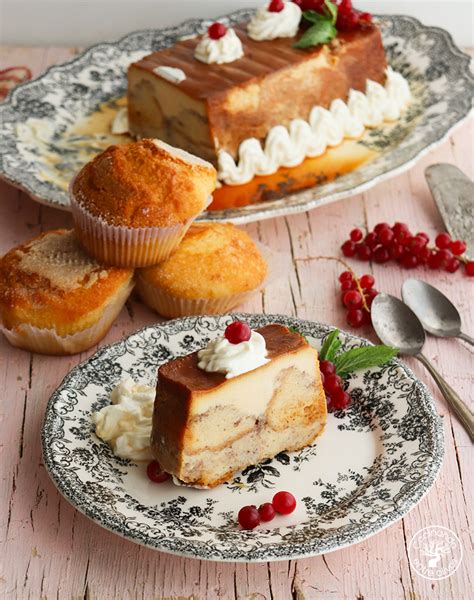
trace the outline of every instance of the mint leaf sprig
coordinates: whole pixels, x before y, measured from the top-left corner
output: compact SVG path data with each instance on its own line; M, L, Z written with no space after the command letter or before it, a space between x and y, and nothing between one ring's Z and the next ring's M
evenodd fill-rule
M400 349L382 345L354 348L344 352L337 354L342 344L339 338L339 330L335 329L326 338L319 354L320 361L327 360L333 362L335 366L337 375L344 379L351 373L357 370L370 368L384 365L397 355Z
M324 14L311 10L304 11L302 14L303 19L313 24L305 32L302 36L292 47L303 49L320 44L328 43L337 36L337 30L335 26L338 10L336 5L330 0L325 0L324 10Z

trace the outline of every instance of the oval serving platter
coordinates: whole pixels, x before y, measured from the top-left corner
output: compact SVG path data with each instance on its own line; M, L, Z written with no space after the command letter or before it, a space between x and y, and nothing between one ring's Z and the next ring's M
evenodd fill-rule
M353 401L348 410L329 415L326 429L313 445L298 452L278 454L274 459L246 469L229 482L209 491L174 485L171 481L155 485L147 479L144 465L115 457L108 446L95 436L90 414L109 403L112 389L125 375L154 386L158 366L174 357L194 351L221 333L233 318L245 320L254 328L276 322L297 328L317 349L331 330L329 326L285 316L236 314L216 317L189 317L142 329L119 342L102 348L94 356L71 371L49 401L42 432L44 462L57 488L78 509L103 527L137 543L166 552L202 559L224 561L265 561L301 558L328 552L362 541L400 519L420 501L434 483L443 458L443 429L428 390L403 363L395 359L385 366L353 374L349 381ZM277 490L290 490L297 498L297 510L288 517L277 516L273 521L252 531L241 530L235 521L240 506L268 502ZM343 350L368 343L360 338L343 332Z
M101 107L118 108L114 101L126 95L126 67L132 62L151 52L173 45L179 38L202 33L211 22L206 20L190 20L176 27L135 32L114 43L99 43L67 63L52 67L37 79L20 85L12 91L7 101L0 105L0 177L26 191L39 202L69 210L68 183L73 174L88 160L110 144L125 140L110 134L86 135L78 124ZM439 28L423 26L417 19L404 16L384 16L378 18L389 63L409 80L413 98L412 104L396 125L369 131L359 143L376 156L353 171L312 189L247 206L206 212L201 218L242 223L304 211L368 189L378 183L411 167L417 159L443 140L470 112L473 93L473 79L469 69L470 58L456 47L449 33ZM244 9L220 19L231 24L249 19L254 10Z

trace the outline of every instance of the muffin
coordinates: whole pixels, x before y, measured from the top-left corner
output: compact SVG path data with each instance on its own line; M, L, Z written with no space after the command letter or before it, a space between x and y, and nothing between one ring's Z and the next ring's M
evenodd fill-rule
M72 230L55 230L43 234L9 251L0 261L0 327L10 343L26 350L47 354L72 354L83 351L96 344L106 333L123 306L133 287L133 269L105 267L89 257L82 249Z
M70 190L71 205L77 234L87 252L101 262L117 266L132 267L155 265L167 258L178 245L191 223L209 204L216 185L216 170L211 164L186 152L157 140L145 139L134 143L111 146L84 166L71 183Z
M174 253L165 261L159 265L137 270L136 275L136 287L144 303L161 315L172 318L186 315L207 314L215 314L227 312L244 301L261 288L267 276L268 266L260 251L248 234L231 224L202 222L193 224Z

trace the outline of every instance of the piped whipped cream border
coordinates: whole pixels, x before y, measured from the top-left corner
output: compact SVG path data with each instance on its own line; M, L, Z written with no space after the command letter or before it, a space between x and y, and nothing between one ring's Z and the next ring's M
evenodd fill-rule
M316 157L322 155L328 148L337 146L346 138L355 139L361 137L366 128L381 126L385 121L395 121L399 119L403 110L410 103L411 95L408 82L401 74L388 67L386 71L386 81L383 85L368 79L365 93L351 89L346 103L341 99L334 99L329 110L319 106L313 107L310 113L309 120L297 119L292 120L288 128L282 125L278 125L271 128L263 145L257 138L249 138L240 143L237 163L229 152L221 150L218 156L218 179L228 185L241 185L250 181L257 175L271 175L281 167L294 167L300 164L308 157Z

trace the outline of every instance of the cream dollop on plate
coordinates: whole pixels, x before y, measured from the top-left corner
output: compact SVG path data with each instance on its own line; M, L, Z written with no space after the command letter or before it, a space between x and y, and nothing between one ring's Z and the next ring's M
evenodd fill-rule
M97 436L110 445L115 455L121 458L135 460L149 460L153 458L151 453L150 440L152 425L152 419L155 396L155 388L142 384L137 384L130 378L125 378L113 390L111 394L111 404L92 414L92 420L95 425L95 431Z

